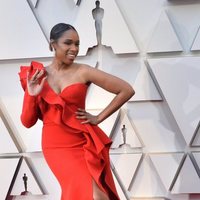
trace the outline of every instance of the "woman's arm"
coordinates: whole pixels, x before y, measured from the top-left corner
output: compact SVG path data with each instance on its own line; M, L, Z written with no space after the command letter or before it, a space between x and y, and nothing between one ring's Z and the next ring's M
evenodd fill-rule
M30 96L26 88L24 95L23 105L22 110L21 117L21 121L24 126L28 128L32 127L37 121L38 119L39 113L39 109L37 103L37 97L35 96Z
M116 94L114 98L97 117L93 116L86 112L82 109L79 109L77 113L77 118L82 119L87 119L81 123L87 123L98 124L104 120L116 111L126 102L133 96L135 92L131 85L125 81L117 77L104 72L93 68L88 66L84 66L83 75L84 79L85 77L85 82L90 82L104 89L109 92Z
M44 83L45 79L46 81L46 76L43 77L44 73L44 70L38 70L38 69L34 72L32 70L34 69L31 66L29 70L27 70L25 91L23 103L21 118L21 121L24 126L28 128L32 127L37 121L40 116L41 118L40 112L39 105L38 107L37 97L38 95L41 91L43 87ZM34 73L32 76L31 75L32 71Z

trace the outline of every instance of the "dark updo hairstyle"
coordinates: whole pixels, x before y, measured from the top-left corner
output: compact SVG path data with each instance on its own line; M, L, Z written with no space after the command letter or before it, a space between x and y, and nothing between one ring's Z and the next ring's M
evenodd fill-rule
M54 26L53 27L50 32L50 41L57 41L63 34L64 32L69 30L73 30L77 32L75 28L72 25L63 23L59 23ZM52 52L53 50L53 49L51 45L51 42L50 43L49 47Z

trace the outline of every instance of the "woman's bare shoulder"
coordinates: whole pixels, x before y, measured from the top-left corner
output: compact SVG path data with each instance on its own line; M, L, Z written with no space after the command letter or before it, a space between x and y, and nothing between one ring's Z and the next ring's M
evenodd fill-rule
M81 63L76 63L76 67L77 66L80 73L84 74L89 72L90 71L95 69L95 68L87 64Z
M78 67L82 70L87 70L91 68L93 68L93 67L87 64L81 63L75 63L77 67Z
M90 81L88 76L89 76L90 73L91 75L91 69L93 69L93 67L89 65L81 63L74 63L77 69L76 68L76 73L80 80L83 82L89 83Z

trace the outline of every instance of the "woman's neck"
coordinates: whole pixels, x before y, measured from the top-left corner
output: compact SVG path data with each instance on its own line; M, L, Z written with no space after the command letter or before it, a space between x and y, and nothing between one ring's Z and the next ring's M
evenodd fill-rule
M52 69L56 70L57 71L65 70L71 67L72 64L68 65L59 60L58 60L54 58L52 62L49 67Z

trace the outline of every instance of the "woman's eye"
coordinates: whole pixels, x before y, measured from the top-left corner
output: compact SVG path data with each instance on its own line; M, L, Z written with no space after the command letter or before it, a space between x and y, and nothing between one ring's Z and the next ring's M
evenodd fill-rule
M70 45L73 43L69 41L70 42L65 42L65 44Z
M65 41L64 44L68 45L72 45L73 44L78 47L80 43L78 42L74 42L70 40L69 41Z

